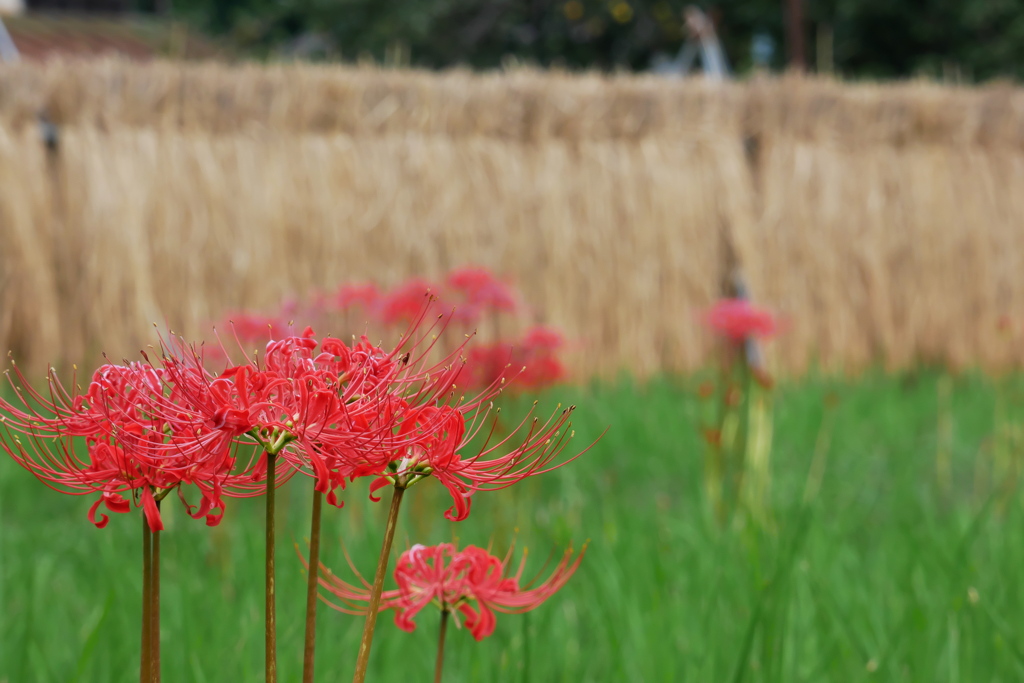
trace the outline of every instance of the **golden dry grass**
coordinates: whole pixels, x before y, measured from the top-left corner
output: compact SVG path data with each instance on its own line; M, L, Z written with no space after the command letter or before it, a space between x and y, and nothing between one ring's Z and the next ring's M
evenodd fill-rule
M1020 360L1024 351L995 332L997 318L1024 309L1024 92L1003 86L971 90L916 83L884 86L787 79L720 85L640 77L551 74L522 71L483 75L304 66L143 65L105 62L7 66L0 72L0 343L31 362L131 355L150 339L153 320L191 336L209 336L205 325L230 309L272 307L284 297L364 278L392 284L411 275L436 276L457 265L483 264L513 278L541 321L559 325L578 342L573 361L580 372L608 374L627 368L641 374L694 368L707 361L711 344L697 317L717 295L734 258L739 260L756 299L784 314L788 329L772 353L781 370L798 373L813 364L852 371L878 359L895 368L923 360L1002 367ZM42 110L61 126L60 151L48 156L34 122Z

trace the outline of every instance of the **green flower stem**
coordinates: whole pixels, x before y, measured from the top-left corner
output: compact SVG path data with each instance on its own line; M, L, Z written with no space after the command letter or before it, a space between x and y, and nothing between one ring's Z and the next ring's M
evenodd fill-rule
M353 683L363 683L366 676L370 653L377 615L379 609L385 576L388 566L393 539L397 524L398 513L405 487L396 485L393 494L382 547L374 580L368 611L358 655Z
M441 612L439 634L437 653L435 668L434 683L441 683L442 679L442 674L444 654L444 650L446 631L449 614L448 609L443 609Z
M150 607L151 680L154 683L160 683L161 677L160 654L161 645L160 640L160 545L161 531L157 530L151 533L152 544L151 553L152 571L151 569ZM160 501L156 500L156 505L159 514Z
M276 657L276 616L275 583L275 502L276 476L276 452L266 449L267 465L266 493L265 550L266 554L265 567L265 677L266 683L277 683Z
M143 586L142 591L142 613L141 636L140 665L140 683L151 683L151 593L152 577L151 534L148 521L145 515L141 515L142 521Z
M311 522L309 556L307 575L307 587L305 641L303 667L303 683L313 683L314 677L316 623L316 616L318 597L318 579L320 540L321 514L323 496L322 492L314 489Z

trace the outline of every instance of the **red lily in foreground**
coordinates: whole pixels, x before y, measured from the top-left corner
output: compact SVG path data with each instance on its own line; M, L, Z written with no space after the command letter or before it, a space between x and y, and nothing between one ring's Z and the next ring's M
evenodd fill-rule
M409 410L402 423L400 434L409 443L395 452L385 471L370 486L371 494L388 485L405 490L421 479L433 476L449 491L454 503L444 516L451 521L462 521L470 515L472 495L479 491L492 491L506 488L528 477L552 471L578 458L586 449L564 460L558 460L574 435L569 419L576 406L558 408L543 424L531 411L507 436L491 444L489 439L475 454L464 456L458 452L467 447L482 427L488 411L479 411L479 405L463 407L441 405Z
M404 631L413 632L416 627L414 619L428 604L437 607L441 614L441 627L435 680L440 681L445 629L449 617L461 628L460 618L477 642L494 633L496 623L495 612L522 613L536 608L561 589L577 569L585 553L585 548L573 559L573 549L566 550L557 566L546 580L538 582L536 577L524 584L522 577L527 555L526 551L515 570L510 566L511 550L503 560L476 546L468 546L459 551L453 543L430 546L415 545L401 555L393 572L398 588L383 592L381 608L395 610L395 624ZM341 603L336 603L321 595L321 599L336 610L351 614L367 614L373 588L355 571L361 586L354 586L340 579L321 563L320 585Z

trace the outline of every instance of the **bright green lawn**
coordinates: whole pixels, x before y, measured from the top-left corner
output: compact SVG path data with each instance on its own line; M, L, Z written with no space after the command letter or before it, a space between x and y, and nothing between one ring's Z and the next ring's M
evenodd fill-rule
M905 681L974 683L1024 680L1024 602L1019 577L1024 570L1024 517L1019 497L1002 507L989 482L995 393L983 379L954 380L950 446L953 466L948 489L936 484L936 453L941 447L934 374L911 379L876 376L852 382L808 381L779 390L773 460L775 531L719 530L707 515L701 493L701 445L696 433L696 380L562 390L541 398L549 404L566 399L579 403L575 424L579 442L612 426L597 448L573 465L499 494L478 496L468 522L446 523L444 490L430 482L410 490L395 546L451 540L506 547L516 526L538 569L551 550L592 539L584 564L562 592L528 617L500 615L495 636L478 644L463 630L450 634L448 681L780 681ZM118 515L101 531L84 517L90 501L54 494L6 458L0 462L0 682L113 682L137 680L139 596L139 516ZM263 673L261 503L236 502L216 531L177 513L163 539L163 647L164 681L259 681ZM279 648L281 681L296 681L301 661L304 582L291 543L307 534L310 481L296 478L280 493L286 512L279 535ZM348 491L345 510L327 509L324 560L347 576L338 539L342 536L364 574L372 574L387 503L369 504L364 484ZM423 612L417 632L406 635L382 617L373 654L372 681L429 681L437 626L434 614ZM349 680L361 625L359 618L321 610L317 671L320 681ZM825 413L832 424L821 492L807 507L800 503ZM825 408L830 392L840 399L834 409Z

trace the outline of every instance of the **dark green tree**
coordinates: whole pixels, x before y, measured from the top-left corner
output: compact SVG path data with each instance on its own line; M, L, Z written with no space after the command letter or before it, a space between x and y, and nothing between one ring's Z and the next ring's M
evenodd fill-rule
M316 35L326 47L325 56L350 60L366 56L381 61L396 54L412 65L437 68L458 65L492 69L510 58L542 66L609 69L648 69L655 54L675 55L685 39L682 15L686 0L285 0L175 0L175 12L207 31L227 37L254 54L273 54L300 36ZM1024 0L805 0L805 35L810 66L815 68L818 39L829 36L832 65L841 76L877 78L956 75L972 81L1004 76L1024 78ZM784 0L722 0L696 3L713 19L730 65L741 74L751 67L751 41L756 34L767 34L775 46L772 67L785 67Z

